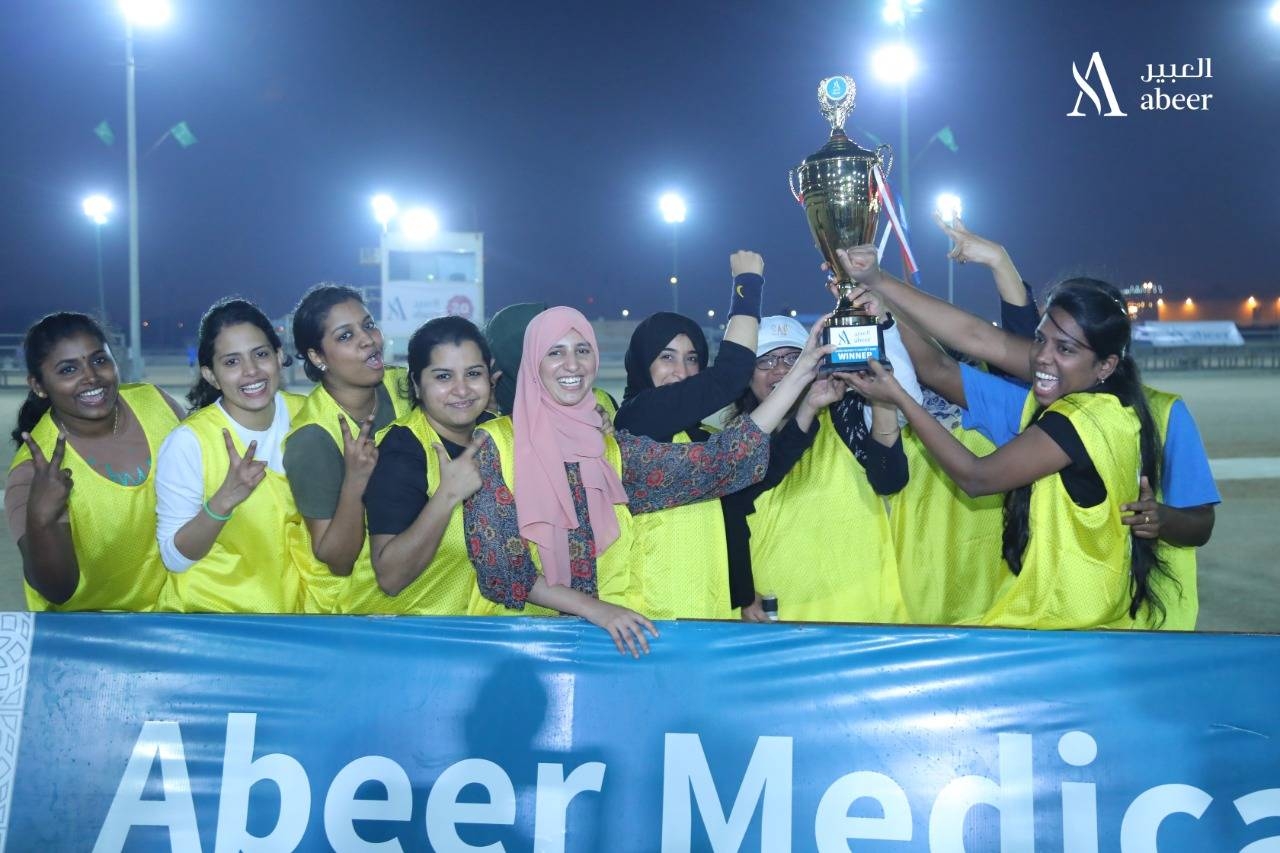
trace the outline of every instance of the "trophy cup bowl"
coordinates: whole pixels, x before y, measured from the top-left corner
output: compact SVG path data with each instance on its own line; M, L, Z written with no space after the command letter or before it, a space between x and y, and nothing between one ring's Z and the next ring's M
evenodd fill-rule
M832 128L827 143L788 174L793 195L804 207L811 235L834 276L839 296L835 312L823 334L824 343L834 343L837 349L824 360L822 371L866 369L868 360L884 360L883 340L875 317L853 307L849 297L857 285L840 266L836 251L874 242L881 204L873 173L877 166L886 176L892 164L892 151L884 144L873 151L862 148L847 137L842 126L853 106L855 86L849 77L831 77L819 83L819 103Z

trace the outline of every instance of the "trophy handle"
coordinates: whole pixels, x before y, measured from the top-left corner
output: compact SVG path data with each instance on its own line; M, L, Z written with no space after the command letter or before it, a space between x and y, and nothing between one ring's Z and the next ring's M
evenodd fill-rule
M887 143L883 143L876 148L877 160L886 178L889 176L893 163L894 158L892 149Z
M799 203L803 204L803 197L796 184L796 169L788 169L788 178L789 186L795 200Z

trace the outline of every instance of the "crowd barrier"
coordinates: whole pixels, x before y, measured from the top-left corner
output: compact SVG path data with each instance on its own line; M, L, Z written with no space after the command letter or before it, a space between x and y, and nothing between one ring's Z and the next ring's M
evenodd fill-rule
M938 628L665 623L649 657L621 658L603 631L576 620L2 614L0 618L0 828L8 851L637 851L1125 851L1276 851L1280 842L1280 636L1034 632Z

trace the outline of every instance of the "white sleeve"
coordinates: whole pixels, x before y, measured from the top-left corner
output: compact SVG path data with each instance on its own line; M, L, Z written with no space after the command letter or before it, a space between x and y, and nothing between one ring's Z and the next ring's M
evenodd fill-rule
M155 482L157 502L157 538L162 561L170 572L183 572L196 563L178 551L174 538L182 527L203 510L204 492L204 476L200 444L190 427L179 426L166 437L158 453L155 472Z
M922 392L913 363L902 340L895 320L894 324L883 331L885 346L885 354L893 369L893 375L905 391L918 403L922 404ZM866 406L864 412L865 421L869 431L871 429L872 407ZM905 426L905 419L899 412L899 423Z

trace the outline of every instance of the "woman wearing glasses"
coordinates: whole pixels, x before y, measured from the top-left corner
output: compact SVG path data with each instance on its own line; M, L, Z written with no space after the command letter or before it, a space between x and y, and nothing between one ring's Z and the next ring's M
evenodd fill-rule
M750 611L758 611L760 596L775 596L778 619L794 621L855 622L889 622L904 619L896 560L882 497L903 488L908 477L895 406L869 402L849 391L847 382L838 375L817 378L773 443L774 456L800 457L788 471L774 464L764 481L725 500L727 517L731 506L746 517L749 532L749 569L758 599ZM736 406L748 413L769 396L796 363L807 336L802 326L791 317L773 316L762 319L751 384ZM736 577L744 575L743 554L730 542L731 564Z

